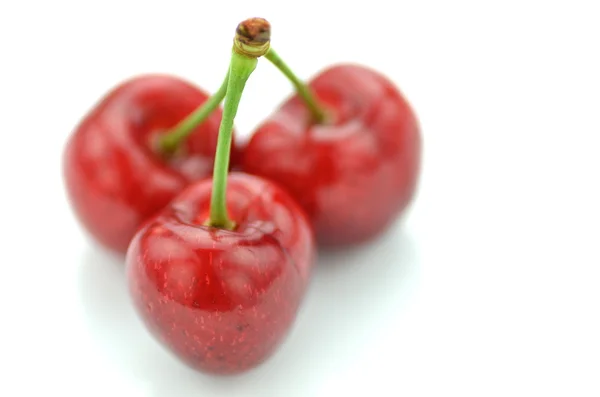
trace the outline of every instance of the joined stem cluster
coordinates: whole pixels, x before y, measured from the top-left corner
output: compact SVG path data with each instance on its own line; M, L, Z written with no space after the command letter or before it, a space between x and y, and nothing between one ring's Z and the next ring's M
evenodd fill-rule
M207 101L160 138L159 143L159 150L163 153L169 155L175 152L182 143L193 131L200 124L207 119L224 99L223 113L219 131L213 171L213 184L210 207L210 214L207 226L231 230L235 228L235 224L229 217L226 204L227 177L229 168L233 126L235 118L246 82L257 66L259 56L264 56L287 77L309 110L314 123L322 123L326 121L326 114L323 107L307 85L298 78L270 46L270 40L271 30L269 22L261 18L251 18L241 22L237 27L229 67L222 85L214 95L210 97Z

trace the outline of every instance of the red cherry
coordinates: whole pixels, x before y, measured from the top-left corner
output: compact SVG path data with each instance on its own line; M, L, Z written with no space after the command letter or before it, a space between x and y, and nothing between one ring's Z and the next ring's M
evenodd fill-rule
M137 228L148 218L162 208L179 192L192 181L211 175L221 116L220 108L212 114L184 141L177 153L168 160L154 149L157 137L186 117L208 99L208 94L180 78L160 75L148 75L128 80L111 91L84 117L67 144L64 159L64 170L67 192L75 212L82 224L101 244L115 251L124 253ZM236 163L238 154L234 149L231 162Z
M329 123L316 124L311 121L311 114L299 96L292 97L254 133L244 152L243 171L270 179L284 186L307 212L314 225L318 243L325 245L344 245L362 242L372 238L386 229L407 206L414 196L420 170L421 140L418 122L407 101L389 80L376 71L358 65L341 65L326 69L308 84L329 113Z
M193 368L218 374L232 374L255 367L274 352L290 329L309 282L315 255L315 245L309 223L303 211L287 193L272 182L242 173L231 173L228 180L226 205L231 218L237 225L233 231L203 226L209 217L212 183L210 179L191 184L164 209L141 228L135 236L127 253L127 272L129 287L137 311L150 331L172 352Z

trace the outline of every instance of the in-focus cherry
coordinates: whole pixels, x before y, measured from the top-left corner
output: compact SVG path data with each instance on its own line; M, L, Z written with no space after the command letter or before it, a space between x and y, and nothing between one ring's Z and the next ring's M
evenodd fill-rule
M292 79L299 93L291 98L256 130L244 151L243 171L273 180L288 190L307 212L314 226L318 242L323 245L346 245L364 242L384 231L405 209L414 196L420 170L421 152L420 130L416 116L406 100L395 86L379 72L359 65L338 65L327 69L318 75L306 87ZM266 56L289 77L296 78L271 50ZM319 105L310 96L313 92ZM320 106L327 112L319 112Z
M208 95L192 84L174 76L160 75L147 75L133 78L114 88L87 114L76 128L65 149L63 168L68 196L78 218L89 233L103 245L115 251L124 253L138 227L152 215L162 208L178 193L191 182L211 175L221 116L221 110L217 109L208 116L206 112L200 125L196 122L174 152L163 152L160 148L160 136L207 103ZM232 156L234 165L238 160L238 151L234 146ZM217 99L210 108L216 108L221 99Z
M193 368L212 373L232 374L253 368L268 358L285 338L295 318L309 281L315 253L312 231L303 212L284 190L261 178L233 172L228 179L227 208L237 226L232 230L203 226L209 215L212 181L206 180L192 184L136 235L128 252L127 269L130 290L136 309L153 335L178 357Z

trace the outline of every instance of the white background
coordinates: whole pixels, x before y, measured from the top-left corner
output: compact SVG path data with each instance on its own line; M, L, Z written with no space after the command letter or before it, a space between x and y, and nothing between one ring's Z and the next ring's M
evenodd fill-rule
M303 396L600 396L600 13L598 1L430 1L186 1L52 1L2 1L0 7L1 234L0 311L0 396L78 395L83 396ZM276 355L257 370L237 377L212 377L191 371L154 342L134 315L125 288L122 262L94 245L79 227L66 201L61 174L61 158L65 140L85 112L109 89L127 77L150 71L178 74L211 91L217 90L227 65L235 24L250 16L265 16L273 25L272 45L299 75L307 78L332 62L351 61L371 65L394 80L416 108L424 131L424 164L419 195L402 223L380 240L367 247L321 258L313 283L291 335ZM287 82L264 59L248 84L236 123L246 135L292 91Z

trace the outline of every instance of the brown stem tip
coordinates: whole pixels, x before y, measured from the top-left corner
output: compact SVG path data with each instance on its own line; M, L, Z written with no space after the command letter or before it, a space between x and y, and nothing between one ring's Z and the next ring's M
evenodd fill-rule
M240 23L237 27L234 42L234 50L240 54L251 57L259 57L264 55L269 50L270 44L271 27L269 22L262 18L250 18Z

